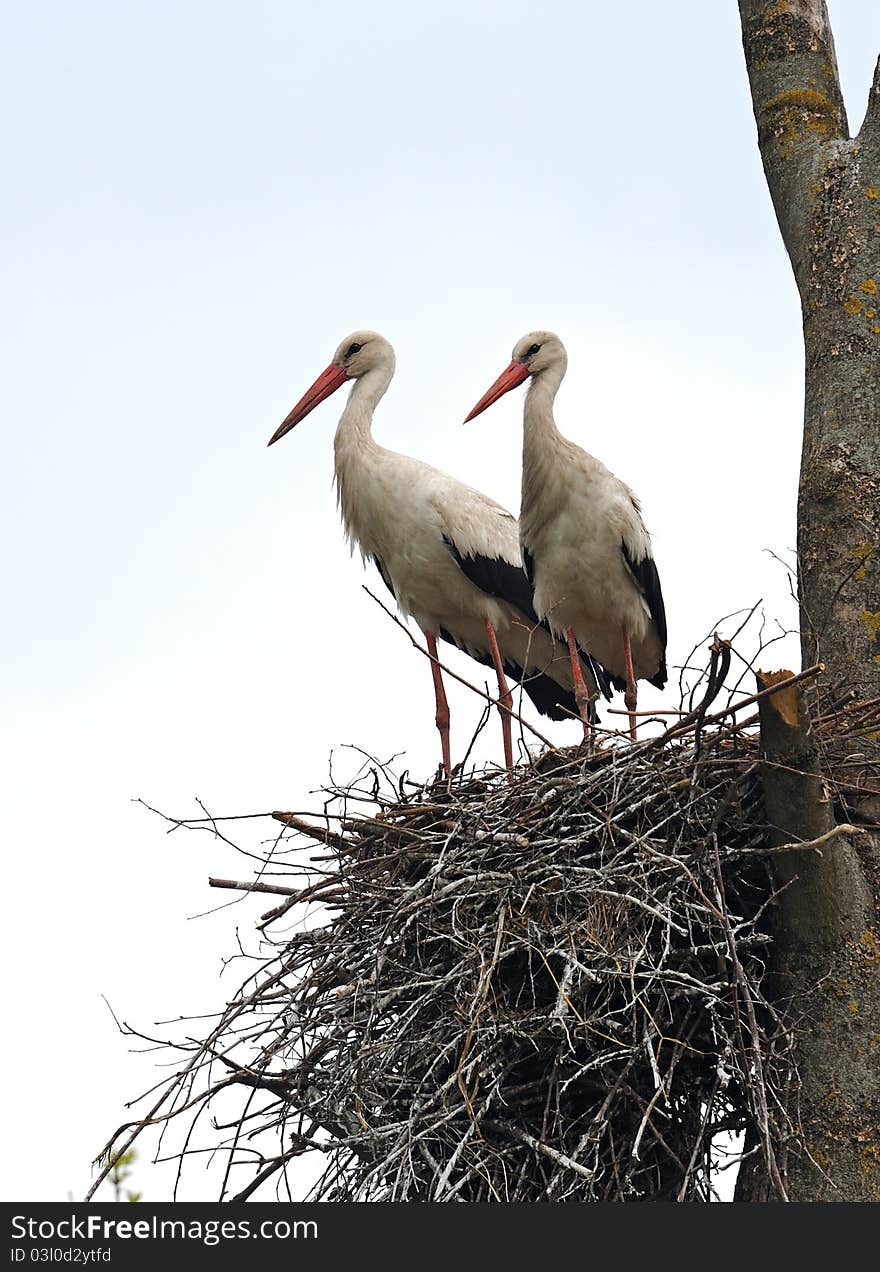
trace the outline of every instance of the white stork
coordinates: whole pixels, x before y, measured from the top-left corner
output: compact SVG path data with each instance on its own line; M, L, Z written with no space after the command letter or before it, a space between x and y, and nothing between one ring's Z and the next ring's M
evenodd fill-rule
M568 364L563 342L553 333L541 331L528 334L515 345L511 362L466 418L470 421L507 392L530 378L524 406L523 460L520 535L523 560L534 589L534 610L561 637L566 639L577 676L576 649L585 650L608 671L616 688L624 688L632 740L636 738L637 679L645 679L660 689L666 684L666 618L659 577L638 502L632 490L592 456L558 432L552 405ZM585 692L576 684L576 691L586 729Z
M494 666L497 677L506 766L512 768L511 697L505 676L519 681L540 712L557 720L579 711L569 657L534 612L532 587L522 566L516 519L492 500L423 462L382 448L371 435L372 415L393 377L396 356L390 343L374 331L358 331L341 342L330 363L287 416L268 443L272 445L347 381L354 383L334 436L335 482L346 537L365 559L371 558L402 612L414 618L426 637L431 664L444 768L450 774L449 710L437 656L437 637L453 642L483 664ZM596 675L609 697L607 677L587 661L577 669L582 682L586 671L591 702L597 696Z

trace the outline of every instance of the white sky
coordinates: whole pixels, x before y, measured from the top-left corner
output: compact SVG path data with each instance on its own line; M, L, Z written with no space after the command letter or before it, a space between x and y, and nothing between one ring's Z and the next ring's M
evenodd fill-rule
M216 1008L234 984L218 980L222 958L267 904L253 897L206 920L187 919L227 898L206 889L208 874L246 876L248 866L207 836L172 835L131 800L139 796L175 815L197 815L196 795L218 814L316 806L331 750L349 742L427 775L438 752L428 667L359 586L382 586L346 554L330 486L338 395L271 451L264 443L349 330L373 326L395 343L399 372L375 419L381 441L429 460L517 509L521 402L514 393L465 430L460 422L527 329L551 327L567 342L571 367L556 409L560 427L617 471L641 495L666 593L673 665L725 613L764 597L769 611L792 622L783 572L765 553L792 550L802 402L799 306L760 167L734 0L628 4L475 0L426 6L397 3L96 3L6 6L0 84L5 159L2 231L5 450L0 495L7 604L0 642L4 681L1 835L5 846L5 1136L0 1197L50 1201L86 1191L90 1159L126 1113L122 1104L155 1081L154 1057L130 1054L100 997L136 1025ZM880 38L877 0L832 0L830 7L852 128L861 121ZM455 758L480 714L475 698L450 684ZM167 1174L141 1164L133 1181L154 1201L167 1195ZM540 725L558 742L576 741L577 725ZM184 1196L216 1195L195 1171ZM486 674L454 652L449 662L472 679ZM487 754L501 752L494 719Z

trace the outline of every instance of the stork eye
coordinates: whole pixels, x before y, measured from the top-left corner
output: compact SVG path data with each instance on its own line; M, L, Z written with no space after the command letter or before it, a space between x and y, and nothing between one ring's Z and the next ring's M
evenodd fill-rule
M361 351L363 345L355 342L350 345L345 355L346 359Z
M539 351L541 347L538 343L531 345L526 354L527 357L531 357Z

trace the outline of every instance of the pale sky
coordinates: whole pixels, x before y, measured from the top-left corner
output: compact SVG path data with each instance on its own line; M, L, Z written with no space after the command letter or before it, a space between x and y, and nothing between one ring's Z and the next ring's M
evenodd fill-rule
M208 874L246 876L247 864L207 836L169 835L133 798L180 816L197 815L196 796L217 814L318 806L331 752L340 772L358 763L347 743L428 776L439 754L428 666L360 587L384 588L344 547L330 482L340 393L270 451L265 441L351 329L375 327L395 344L399 371L374 421L381 442L433 462L517 510L522 400L514 393L465 429L461 422L527 329L554 328L569 348L569 373L556 407L559 427L616 471L641 497L666 595L673 665L725 614L763 598L769 615L794 623L784 572L767 551L791 558L803 399L799 304L760 167L734 0L626 4L476 0L444 4L87 2L5 6L0 92L5 135L2 220L5 455L0 506L8 604L0 640L4 680L1 835L6 848L6 1130L0 1198L58 1201L87 1190L90 1159L127 1114L123 1104L156 1081L155 1056L130 1053L103 1003L148 1033L156 1020L215 1010L238 983L220 964L266 905L253 897L200 921L190 918L229 899L206 888ZM861 122L880 41L877 0L832 0L829 4L852 130ZM454 757L460 757L481 710L468 691L450 684ZM168 1171L141 1163L133 1181L151 1201L168 1196ZM192 1169L183 1196L214 1197L209 1178ZM559 744L578 740L577 725L539 724ZM500 733L493 718L481 754L500 759ZM486 672L453 652L449 664L482 683ZM673 696L644 690L645 704L676 706ZM773 651L772 665L792 665L792 643Z

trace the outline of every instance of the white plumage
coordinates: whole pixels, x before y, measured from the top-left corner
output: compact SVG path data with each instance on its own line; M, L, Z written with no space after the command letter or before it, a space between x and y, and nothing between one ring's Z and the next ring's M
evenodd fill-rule
M515 345L511 363L467 417L471 419L512 388L530 378L524 406L523 459L520 537L525 565L535 589L535 611L560 636L591 654L614 678L618 687L626 687L632 737L635 736L636 679L645 679L662 688L665 683L666 619L660 583L648 534L634 492L599 461L558 432L553 415L553 403L567 366L567 355L560 339L551 332L532 332Z
M428 639L429 652L436 658L436 638L451 640L483 663L496 666L507 764L512 764L509 709L511 702L504 675L518 679L541 712L560 719L576 710L573 674L567 652L538 621L532 602L532 589L523 570L516 519L491 499L419 460L383 448L371 436L372 415L394 374L395 360L392 346L374 331L355 332L340 344L330 365L288 415L270 441L270 446L348 379L354 384L334 437L335 475L340 510L348 541L376 565L402 611L414 618ZM448 711L439 668L434 661L432 668L444 763L449 770ZM597 690L589 667L584 667L593 697Z

